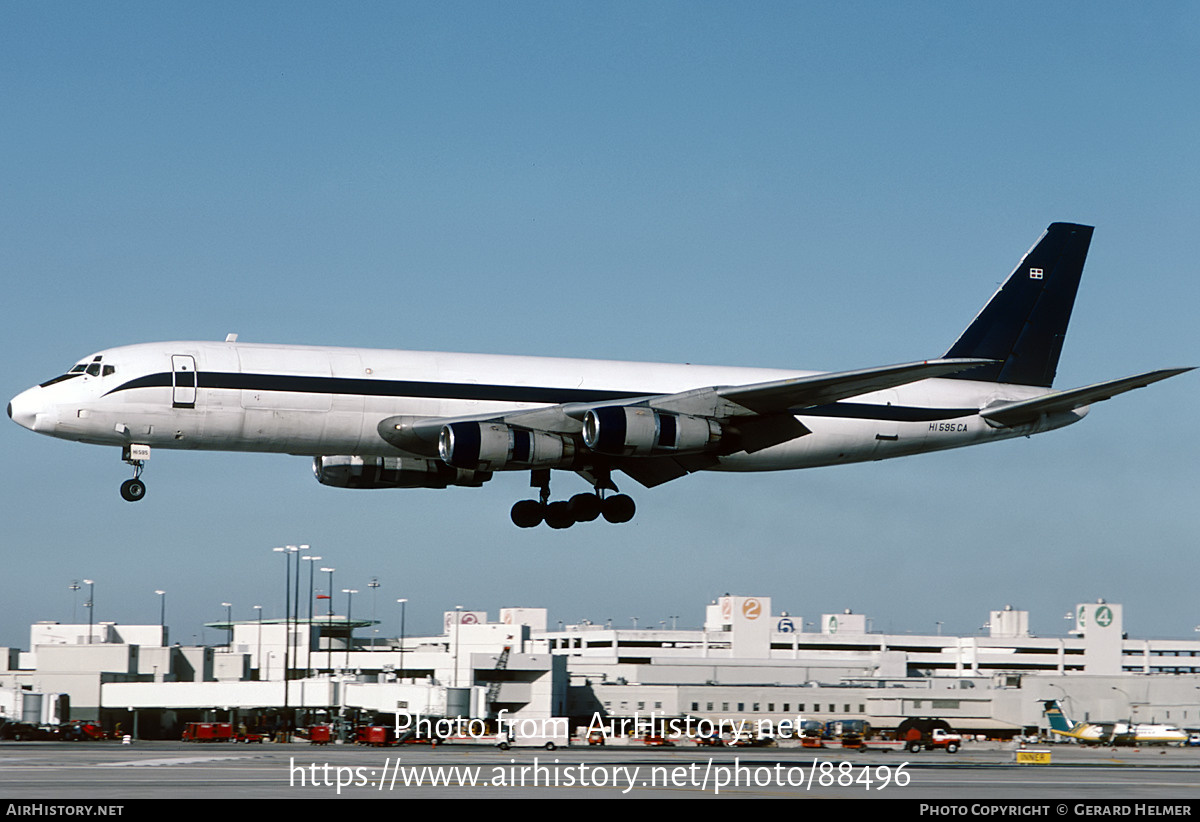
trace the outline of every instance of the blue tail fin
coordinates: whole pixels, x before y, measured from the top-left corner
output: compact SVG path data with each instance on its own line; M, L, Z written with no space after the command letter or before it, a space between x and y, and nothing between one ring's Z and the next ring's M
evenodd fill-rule
M1044 712L1050 723L1051 729L1057 731L1065 733L1070 732L1072 728L1072 724L1060 707L1057 700L1043 700Z
M1048 387L1052 385L1094 227L1067 223L1052 223L987 304L944 356L948 358L988 358L999 362L955 374L953 378Z

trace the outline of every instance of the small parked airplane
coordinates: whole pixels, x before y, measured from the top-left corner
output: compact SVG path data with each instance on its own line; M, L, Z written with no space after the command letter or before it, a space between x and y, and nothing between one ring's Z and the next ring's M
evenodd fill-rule
M1059 705L1058 700L1043 700L1044 713L1050 722L1052 733L1077 740L1084 744L1115 746L1154 745L1182 745L1188 741L1188 734L1176 726L1165 724L1152 724L1125 722L1073 722Z
M562 528L602 516L612 523L633 518L634 501L615 486L611 475L619 470L649 488L700 470L769 471L877 460L982 443L1054 430L1082 419L1091 404L1192 369L1158 370L1068 390L1050 390L1093 230L1080 224L1052 223L943 358L835 373L529 357L239 343L232 333L225 341L147 343L104 350L84 358L63 374L17 395L8 405L9 417L29 430L64 439L120 447L135 476L122 484L122 497L137 502L146 492L140 475L152 448L286 453L313 456L315 477L323 484L346 488L478 487L497 471L528 470L540 498L516 502L510 515L517 526ZM550 474L553 469L574 471L595 490L550 503Z

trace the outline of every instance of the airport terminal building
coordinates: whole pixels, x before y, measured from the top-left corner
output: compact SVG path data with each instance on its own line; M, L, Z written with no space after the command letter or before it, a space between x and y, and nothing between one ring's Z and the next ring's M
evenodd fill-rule
M504 608L493 622L485 611L446 611L443 633L434 636L360 639L353 634L376 623L336 616L211 624L230 633L227 646L171 646L165 626L34 624L28 651L0 649L0 721L28 721L37 706L57 699L75 719L91 719L145 738L177 738L184 722L221 720L263 729L335 719L391 721L394 715L491 719L502 711L511 719L568 717L573 726L635 718L751 721L770 728L784 721L858 719L878 729L893 729L907 718L936 716L963 732L1002 738L1047 731L1041 700L1057 699L1076 720L1153 722L1200 730L1200 641L1127 638L1121 605L1101 601L1076 605L1074 628L1063 637L1034 637L1028 630L1028 612L1006 608L991 612L984 636L892 635L870 631L867 616L847 612L821 615L819 621L773 612L770 597L726 595L705 606L703 627L631 629L585 623L549 629L545 608Z

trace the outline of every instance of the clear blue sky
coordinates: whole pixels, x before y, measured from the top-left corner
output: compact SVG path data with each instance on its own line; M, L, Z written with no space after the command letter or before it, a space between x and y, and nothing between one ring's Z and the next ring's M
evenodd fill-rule
M1098 226L1057 381L1074 386L1160 367L1198 364L1196 242L1200 229L1200 7L1192 3L205 3L7 3L0 7L1 133L4 399L59 372L94 349L141 341L198 338L513 353L830 369L861 367L941 355L1049 221L1078 221ZM410 630L437 632L443 609L548 606L551 620L700 624L706 601L725 592L765 595L805 620L848 607L871 615L878 630L972 632L1005 603L1030 610L1035 633L1061 633L1072 604L1101 597L1123 604L1131 634L1196 636L1199 378L1193 373L1098 406L1083 424L1039 438L890 462L774 475L696 475L648 492L627 481L640 507L633 524L519 531L507 521L510 503L526 494L527 475L502 476L481 490L354 492L319 487L302 457L155 452L144 503L124 504L116 488L128 473L115 450L43 438L3 422L1 643L26 647L29 621L71 618L71 579L97 580L96 619L153 623L163 587L174 639L187 642L232 601L235 618L282 611L283 567L272 546L306 542L338 569L334 586L363 589L354 611L369 616L368 578L379 576L379 617L396 633L396 597L408 597ZM555 491L574 494L584 483L564 474Z

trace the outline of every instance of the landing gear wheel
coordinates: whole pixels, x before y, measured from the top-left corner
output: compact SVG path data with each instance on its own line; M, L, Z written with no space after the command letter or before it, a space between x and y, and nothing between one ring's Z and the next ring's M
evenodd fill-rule
M144 483L139 479L128 479L121 484L120 492L123 499L130 502L140 501L144 497L146 489Z
M602 505L602 512L604 519L611 523L618 524L630 521L635 515L636 507L633 499L626 494L618 494L604 499Z
M574 520L578 522L592 522L600 516L603 502L599 496L593 493L582 493L571 497L568 502L569 510Z
M521 528L533 528L540 524L545 516L545 506L540 502L533 500L522 500L515 503L512 507L510 514L513 523Z
M564 501L550 503L546 506L545 513L545 521L548 526L554 529L563 529L568 528L575 523L575 519L572 515L569 507L569 503Z

